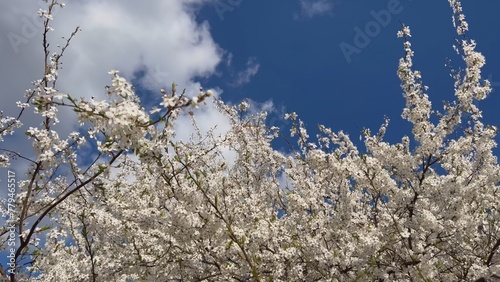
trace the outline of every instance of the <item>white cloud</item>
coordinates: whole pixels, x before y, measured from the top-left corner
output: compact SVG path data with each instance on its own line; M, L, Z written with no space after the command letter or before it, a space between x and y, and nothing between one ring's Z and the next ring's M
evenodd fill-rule
M142 2L128 0L116 2L88 1L68 6L69 13L64 12L59 19L64 26L68 26L68 20L81 25L83 32L77 37L78 46L72 49L76 54L74 61L70 62L76 71L70 80L76 80L78 75L82 75L82 68L94 70L95 76L88 80L93 82L102 77L106 78L105 71L112 69L118 69L127 76L131 77L135 71L142 67L148 72L143 83L150 89L156 89L169 85L174 81L181 86L189 83L195 76L209 76L221 60L221 52L211 36L207 22L198 24L193 15L184 6L194 1L164 1ZM98 87L103 87L101 82Z
M236 75L236 79L232 84L231 82L231 86L236 87L241 86L250 82L251 78L257 74L260 67L260 65L257 61L256 58L249 58L246 65L246 69L237 73Z
M321 15L328 14L328 15L332 14L334 6L334 0L300 0L300 2L301 10L300 15L295 15L295 19L298 19L302 17L309 18L310 18Z
M67 1L66 8L56 10L52 24L54 31L48 34L52 52L58 51L56 44L64 44L63 36L67 37L80 25L81 31L76 34L62 59L63 67L59 72L58 89L76 98L80 97L104 99L105 94L104 87L112 82L108 70L117 69L126 77L132 80L138 71L147 71L140 82L143 87L157 91L161 88L169 89L172 82L187 90L188 94L198 93L199 86L196 77L207 77L214 74L225 52L214 42L207 22L199 23L195 18L198 8L207 0L146 1L124 0L119 1L81 0ZM41 33L43 29L42 20L38 17L37 10L45 5L42 1L24 0L0 1L0 66L0 80L2 101L0 110L4 110L6 115L17 115L18 111L14 106L16 101L22 100L26 89L31 88L30 82L42 78L44 71L44 64ZM59 131L62 138L76 127L76 120L72 111L60 111L59 118L65 126L59 125ZM211 124L226 123L216 114L217 110L209 102L204 111L198 111L198 119ZM4 147L14 143L24 153L29 153L31 145L24 135L19 133L0 146ZM35 127L40 120L31 115L26 123Z
M207 23L197 23L191 5L200 4L205 0L154 1L140 2L131 0L117 1L90 1L70 1L64 9L58 12L52 25L55 30L50 36L52 50L56 51L55 44L64 42L60 37L69 35L79 25L82 30L74 38L63 59L63 67L58 84L59 89L76 97L103 97L105 85L109 84L110 76L106 73L112 69L119 69L127 78L132 78L134 73L141 69L148 71L142 82L144 87L156 90L171 84L174 80L180 86L190 84L194 77L211 75L221 60L222 52L213 40ZM3 51L0 55L2 74L0 81L5 92L9 94L3 105L11 104L22 97L24 90L30 87L29 82L39 78L43 75L43 54L41 48L41 21L36 15L40 4L30 0L4 1L0 4L0 45ZM19 37L21 41L11 41L12 35Z
M274 104L272 100L268 100L261 103L252 100L248 100L248 102L250 105L250 107L248 111L248 114L253 115L264 111L268 113L275 113L276 111L275 105Z

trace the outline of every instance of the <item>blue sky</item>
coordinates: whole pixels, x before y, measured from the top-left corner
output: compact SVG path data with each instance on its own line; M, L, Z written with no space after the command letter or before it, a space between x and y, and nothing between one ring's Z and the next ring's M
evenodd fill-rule
M235 100L247 97L260 101L273 98L275 105L284 106L289 111L296 111L311 127L320 122L337 130L343 129L352 135L357 135L363 126L376 131L386 115L391 119L388 137L395 136L397 141L409 127L400 117L404 102L396 73L399 58L403 55L402 40L395 38L402 22L411 27L415 67L422 71L424 83L430 87L429 93L435 109L441 109L441 101L453 99L453 81L449 76L449 70L444 64L445 58L450 57L457 66L462 66L460 58L454 55L452 45L456 36L451 21L451 10L447 1L414 1L408 0L392 1L385 0L323 1L331 5L329 9L312 17L300 12L300 1L270 1L266 4L262 1L244 1L230 7L234 10L217 11L215 6L206 6L198 16L199 20L209 20L213 38L223 48L232 53L234 65L244 65L249 57L256 58L259 64L259 71L248 84L235 88L227 85L232 72L222 64L219 68L223 75L207 79L208 84L219 85L224 88L223 99ZM500 2L464 0L462 4L470 27L469 37L477 40L479 49L486 57L485 78L490 75L498 93L500 87L500 75L498 47L500 43L500 18L496 16L500 7ZM369 44L347 60L339 46L344 42L354 46L355 28L363 30L368 26L373 29L371 22L376 20L372 14L386 12L391 1L397 7L398 14L393 14L385 27L379 25L380 31L370 38ZM500 101L497 93L493 93L484 103L485 118L493 123L500 124L500 113L495 110Z

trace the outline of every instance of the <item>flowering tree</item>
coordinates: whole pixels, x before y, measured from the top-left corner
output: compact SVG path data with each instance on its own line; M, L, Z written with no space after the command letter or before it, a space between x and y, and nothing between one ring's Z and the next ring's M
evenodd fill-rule
M229 106L215 99L214 104L230 120L231 128L225 134L203 133L196 127L196 116L192 116L194 135L190 141L175 139L174 124L181 114L209 99L211 91L200 91L199 95L189 99L173 87L170 91L161 90L163 102L149 113L143 108L130 83L113 70L106 100L76 98L59 92L55 86L61 57L77 29L58 53L50 54L47 38L52 10L61 4L52 0L48 10L39 12L44 19L45 74L25 96L18 117L3 117L0 124L1 136L18 133L25 109L32 107L41 120L39 126L26 129L25 134L32 140L35 158L24 156L6 143L1 146L1 165L9 167L9 158L18 157L31 163L25 179L19 182L15 202L18 208L12 213L7 226L12 225L19 236L14 254L15 268L4 267L2 274L14 281L392 281L493 281L500 278L500 191L500 169L493 153L497 128L481 123L481 112L474 103L487 97L491 90L489 82L481 80L481 68L486 60L475 48L477 43L464 37L468 28L459 1L450 0L459 39L456 49L466 63L463 71L454 73L456 101L446 104L442 112L433 111L419 72L413 69L409 27L404 25L398 36L403 38L405 56L400 59L398 73L406 104L402 116L412 124L412 136L404 136L399 144L390 144L382 139L389 123L387 119L376 135L364 130L364 152L360 151L346 134L320 126L317 141L311 141L302 121L293 113L285 116L294 122L291 132L298 140L297 150L288 155L271 148L270 142L281 135L279 129L265 127L265 113L245 114L249 104ZM53 129L59 123L57 111L62 108L72 108L82 128L64 137ZM82 161L82 154L88 153L85 146L95 147L92 161ZM3 250L9 250L8 228L3 228ZM236 153L235 161L226 161L223 152L228 149Z

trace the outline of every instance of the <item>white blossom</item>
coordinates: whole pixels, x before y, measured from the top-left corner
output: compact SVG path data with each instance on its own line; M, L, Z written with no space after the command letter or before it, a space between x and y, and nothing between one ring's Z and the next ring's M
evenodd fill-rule
M16 181L18 191L12 199L18 208L8 222L17 224L22 249L16 257L19 267L17 281L450 281L494 281L500 277L500 196L500 168L495 154L497 127L485 124L476 101L485 99L491 91L490 83L480 78L485 57L475 50L477 43L462 36L468 29L459 1L449 0L460 41L456 47L465 63L464 72L453 76L455 101L446 102L442 113L434 109L422 74L414 69L410 30L406 25L397 35L403 38L403 54L397 70L406 103L401 116L411 124L412 133L393 144L383 139L390 129L387 117L375 135L367 128L362 133L363 149L358 148L345 131L335 132L320 124L314 140L295 111L284 116L291 121L291 153L272 148L273 140L282 136L280 127L266 127L267 113L249 111L249 100L232 107L215 98L214 104L231 125L226 132L216 135L214 131L202 132L197 125L197 116L192 111L193 139L180 141L175 138L175 125L182 112L204 104L213 93L210 89L190 98L176 92L174 83L170 94L161 89L162 101L148 111L144 108L131 83L116 70L111 71L111 85L106 88L106 98L76 99L57 90L58 54L52 55L42 76L25 95L27 102L17 102L20 111L31 107L40 122L23 129L33 149L34 158L23 156L1 138L0 166L10 167L12 159L19 158L27 163L26 173ZM57 130L58 114L61 107L71 107L81 126L66 136ZM0 136L17 133L24 117L1 117ZM227 150L234 154L234 161L224 159ZM3 199L1 213L8 215ZM49 12L40 10L42 17ZM52 5L63 5L53 0Z

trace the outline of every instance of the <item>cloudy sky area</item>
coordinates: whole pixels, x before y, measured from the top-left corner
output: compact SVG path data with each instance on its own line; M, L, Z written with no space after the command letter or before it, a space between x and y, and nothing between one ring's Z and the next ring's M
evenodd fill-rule
M446 0L382 0L378 1L310 0L277 1L221 0L118 1L68 0L66 8L57 10L50 39L52 47L64 43L60 36L69 36L78 25L81 29L64 55L58 89L75 97L104 97L104 86L110 83L109 69L117 69L134 83L143 103L148 106L160 102L159 88L168 88L173 81L193 95L200 86L214 89L225 102L236 103L249 98L272 112L269 123L273 125L290 126L282 118L284 112L296 111L311 129L320 123L338 130L345 130L356 139L363 127L376 131L386 115L392 120L387 135L394 141L399 141L403 133L409 133L408 123L399 119L404 103L396 74L398 59L403 55L402 41L395 37L403 21L412 28L416 67L421 70L435 108L440 108L441 100L452 100L453 82L444 63L449 56L457 67L461 66L459 58L453 54L452 46L455 36L451 21L451 10ZM0 59L2 94L2 109L7 114L15 114L15 105L33 80L40 78L43 73L43 57L41 45L41 22L36 11L46 5L42 0L0 1ZM463 0L464 11L471 28L470 37L478 41L478 49L486 55L487 63L483 77L490 77L496 91L500 86L499 53L500 39L496 28L500 27L500 20L495 14L500 8L500 2ZM204 129L217 124L221 132L228 126L221 117L208 105L197 113ZM487 121L500 125L500 113L496 109L500 99L496 92L483 104ZM64 131L72 131L72 124L67 122ZM61 113L66 122L72 117ZM182 131L180 137L187 137L188 132Z

